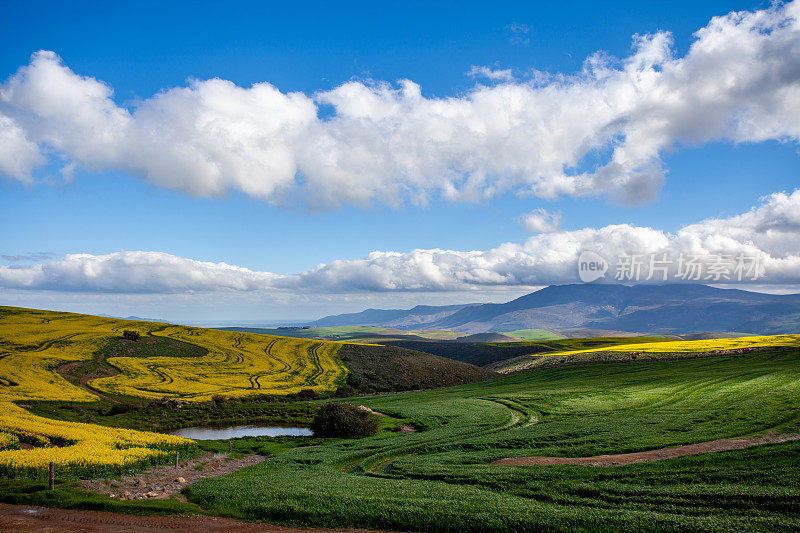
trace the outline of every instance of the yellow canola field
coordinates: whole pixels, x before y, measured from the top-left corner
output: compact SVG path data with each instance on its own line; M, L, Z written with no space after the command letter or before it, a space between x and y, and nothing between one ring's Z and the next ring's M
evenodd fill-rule
M26 473L42 474L52 460L61 471L68 470L75 475L94 476L121 472L126 469L146 464L155 464L167 461L174 455L174 451L189 448L194 442L176 436L105 427L89 424L59 421L38 417L10 402L0 402L0 473L12 477ZM30 449L2 449L7 447L19 448L20 442L36 446Z
M169 325L155 334L198 345L209 350L205 356L192 358L163 356L142 358L124 357L109 358L108 362L121 370L119 375L90 381L92 386L104 392L149 398L178 397L189 400L207 400L216 395L231 397L259 394L287 394L310 388L320 391L333 390L346 375L347 369L336 355L341 345L330 342L282 337L269 337L261 335Z
M674 340L606 346L598 348L558 352L543 354L545 356L609 351L614 352L672 353L683 353L694 352L698 353L756 348L800 347L800 335L776 335L772 336L751 336L735 338L694 340L686 341Z
M72 385L53 370L64 363L90 359L93 353L101 349L112 334L122 334L115 332L113 320L74 314L4 307L0 307L0 401L51 400L76 401L96 401L96 396L78 387Z
M333 390L346 377L347 369L337 356L341 343L232 332L98 317L85 315L7 307L0 307L0 402L37 400L96 401L95 395L67 381L55 370L64 363L92 360L93 355L128 329L148 334L182 340L206 349L206 355L195 357L175 357L168 353L151 357L115 357L108 361L122 372L115 376L90 381L89 385L102 391L151 399L170 397L204 401L219 393L226 396L246 396L256 394L286 394L309 388L321 391Z

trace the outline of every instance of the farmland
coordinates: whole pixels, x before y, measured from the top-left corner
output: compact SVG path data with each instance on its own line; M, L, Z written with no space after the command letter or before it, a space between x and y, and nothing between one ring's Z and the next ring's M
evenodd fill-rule
M352 526L450 531L618 530L774 530L800 527L800 443L793 442L609 468L582 466L490 466L491 462L504 457L539 455L567 457L638 451L771 432L789 434L800 432L800 350L791 350L676 361L655 361L634 364L618 363L547 369L456 388L358 399L373 409L409 419L423 431L408 435L386 436L288 451L262 464L219 479L205 480L189 488L189 499L212 511L249 519L296 522L321 526Z
M558 366L616 361L640 361L664 359L676 359L775 349L780 350L800 345L800 335L777 335L773 336L755 336L691 340L676 340L647 337L590 339L568 339L540 344L549 348L529 355L511 358L485 366L490 369L502 373L520 372L537 368Z
M503 363L513 358L518 357L527 362L526 356L533 355L548 355L557 353L588 349L640 343L649 343L659 341L670 342L662 337L642 337L621 337L556 339L533 341L499 342L459 342L426 340L420 341L398 340L387 340L376 341L387 345L401 347L442 356L469 363L479 366L494 368L495 364L502 368Z
M274 328L240 327L218 328L223 330L311 339L338 341L361 342L379 342L389 340L453 340L465 335L464 334L446 330L403 330L387 327L363 326L332 326L328 327L288 327Z
M427 354L389 348L215 330L16 308L0 307L0 471L11 477L41 476L45 466L52 459L63 473L78 477L146 467L169 459L175 450L192 451L193 442L140 430L164 431L195 424L232 423L309 424L317 407L308 401L297 401L298 392L331 394L350 377L358 376L358 385L367 390L401 390L466 383L495 376L491 372ZM345 346L356 371L350 372L338 352ZM123 339L126 329L140 333L140 340ZM387 368L402 379L382 378ZM13 402L24 402L25 410Z
M112 357L107 360L120 373L92 380L88 385L104 393L149 399L170 397L196 401L209 399L218 394L234 397L262 394L288 394L307 388L323 391L333 391L346 375L346 369L336 356L341 345L336 343L229 332L163 324L112 319L75 314L0 307L0 401L45 400L97 401L96 395L69 382L56 371L59 366L70 363L90 361L95 353L104 350L127 329L138 330L143 336L150 335L185 342L203 349L195 354L154 352L150 357Z
M96 425L57 421L36 416L10 402L1 402L0 407L0 474L10 477L38 477L52 460L61 471L68 471L77 476L85 477L115 474L136 467L143 467L168 461L177 450L187 451L192 448L194 442L174 436L112 428L103 428ZM31 449L18 449L20 444L27 444Z
M328 393L345 379L347 369L337 356L340 344L199 329L154 323L119 320L66 313L0 307L0 472L9 477L40 476L50 460L63 472L80 477L109 474L167 461L178 450L191 451L194 442L179 437L40 417L11 402L34 402L27 407L59 415L77 403L99 408L96 415L109 410L108 402L139 402L135 409L141 409L143 401L169 398L198 403L219 395L230 398L269 394L285 395L309 388ZM276 403L268 412L282 411L309 421L307 410L286 410ZM122 332L130 328L147 336L136 342L120 339Z
M800 527L800 440L800 336L789 336L683 341L655 337L564 339L488 344L498 354L528 353L509 361L553 361L558 366L500 377L483 368L397 347L348 344L9 308L0 309L2 400L0 422L0 475L13 479L0 492L9 495L28 477L40 479L48 460L69 477L114 476L170 461L176 450L188 457L203 451L271 454L272 458L225 476L200 480L183 491L189 501L210 514L313 526L452 531L601 530L774 530ZM350 394L441 387L452 387L346 399L379 412L382 431L370 438L342 440L296 437L274 442L256 438L198 443L145 430L162 431L195 423L232 423L309 424L320 401L298 401L297 392L310 387L326 396L350 388ZM632 453L744 437L782 443L612 467L561 465L494 465L497 460L536 456L573 458ZM62 491L63 501L140 512L103 497ZM152 504L160 512L186 512L185 504ZM139 341L121 338L127 328L143 333ZM420 341L470 349L475 343ZM388 431L401 421L416 432ZM683 354L683 360L660 360L664 354ZM32 491L25 501L50 501ZM630 358L630 353L646 354L645 361Z

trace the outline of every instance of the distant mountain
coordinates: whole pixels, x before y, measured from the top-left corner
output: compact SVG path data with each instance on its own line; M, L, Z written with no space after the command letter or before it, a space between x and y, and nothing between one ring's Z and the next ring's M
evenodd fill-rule
M401 329L448 329L468 333L502 332L534 328L558 331L576 328L679 335L713 331L763 334L800 333L800 294L772 295L733 289L722 289L696 284L637 285L573 284L551 286L502 304L476 304L461 306L419 306L409 310L369 310L359 313L323 318L312 325L367 325L395 327Z
M436 306L419 305L409 310L390 310L370 309L357 313L344 314L325 317L309 324L315 327L350 326L373 326L392 327L400 329L421 329L416 326L432 323L441 320L454 313L471 306L477 306L482 304L464 304L462 305Z
M121 319L135 321L154 322L167 323L171 323L168 321L163 319L151 318L147 318L135 316L120 317L104 314L100 314L96 316L99 316L109 318Z

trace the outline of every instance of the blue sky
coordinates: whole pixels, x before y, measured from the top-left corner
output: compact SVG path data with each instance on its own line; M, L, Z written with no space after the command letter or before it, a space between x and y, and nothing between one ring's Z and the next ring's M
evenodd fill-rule
M478 85L531 84L533 70L567 77L579 74L587 58L599 51L618 59L632 56L632 36L671 32L670 54L679 60L687 54L694 32L732 11L767 9L768 2L465 3L407 3L391 7L373 3L269 3L141 2L126 4L11 1L0 4L0 76L8 80L40 50L53 51L73 74L99 80L113 90L113 105L132 112L155 95L195 80L222 79L241 87L267 81L283 94L298 92L310 97L353 81L368 87L408 79L419 85L424 99L466 98ZM658 163L664 172L663 185L642 202L621 201L612 194L530 195L515 186L477 199L446 199L438 186L426 191L425 205L414 205L413 191L396 206L374 196L364 202L340 201L309 207L309 203L266 199L233 185L219 195L200 193L192 185L177 187L130 171L131 163L88 163L72 150L52 145L35 118L9 101L5 112L24 129L46 158L26 180L7 175L0 182L0 208L6 229L0 237L0 254L10 257L46 251L55 262L67 254L101 256L122 250L156 252L196 261L227 264L288 277L339 260L360 260L375 251L407 253L417 249L492 250L504 243L524 244L532 236L517 220L537 208L560 214L560 232L622 224L674 234L686 226L709 219L727 219L755 209L774 193L790 193L797 187L800 168L796 137L790 126L771 135L679 136L659 149ZM372 305L386 307L424 301L437 303L504 299L551 281L540 275L523 282L482 283L474 287L446 284L391 284L387 287L280 287L278 296L259 290L188 288L196 299L168 290L97 289L90 284L7 284L0 292L0 302L115 314L155 314L176 320L275 319L314 316ZM610 141L605 150L590 152L574 172L594 170L618 141ZM492 80L468 75L474 65L498 72L510 69L509 77ZM4 259L6 267L32 267L45 261ZM324 120L338 111L328 104L318 102L317 114ZM62 180L59 169L77 160L72 180ZM197 302L229 302L214 310L197 311ZM784 275L775 281L790 285L795 281ZM535 151L541 140L531 137L531 150ZM797 80L787 81L789 90L797 90ZM782 257L795 257L781 245Z

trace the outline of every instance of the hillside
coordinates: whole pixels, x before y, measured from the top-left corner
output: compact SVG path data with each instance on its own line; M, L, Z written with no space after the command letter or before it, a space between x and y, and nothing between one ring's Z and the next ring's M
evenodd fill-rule
M293 394L307 388L330 395L346 381L350 373L360 374L361 391L403 390L445 386L473 382L492 377L493 373L469 365L425 354L376 345L352 347L344 343L239 332L8 307L0 307L0 401L63 400L90 402L102 398L129 398L155 400L166 398L201 401L217 396L232 397ZM138 342L121 338L124 330L134 330L142 335ZM345 357L353 363L352 371L346 364Z
M751 531L793 531L800 527L797 510L800 442L790 442L621 466L492 466L493 462L510 457L553 456L575 458L653 450L747 436L792 435L800 430L798 365L800 351L678 361L592 365L540 370L466 386L431 391L360 398L368 408L411 420L421 431L295 449L232 475L204 480L186 490L187 498L214 513L245 518L279 519L317 527L364 527L408 531Z
M354 389L348 393L398 392L402 391L431 389L473 383L499 377L497 373L467 363L426 353L393 346L375 346L348 344L341 348L339 356L349 369L346 384Z
M219 395L234 397L262 394L290 394L308 388L321 392L332 391L345 379L347 369L336 355L342 344L322 341L239 333L159 323L123 320L76 314L6 307L0 308L0 401L51 400L96 401L97 393L148 399L173 398L200 401ZM82 387L69 382L61 375L76 365L96 366L106 364L108 370L92 376ZM133 343L121 338L124 330L133 330L142 334L135 355L127 354L126 344ZM161 342L149 349L151 340ZM200 349L182 349L177 346L188 346ZM100 360L96 354L106 354Z
M520 360L527 361L538 355L620 345L625 345L668 340L661 337L639 336L635 337L616 337L555 339L538 341L498 342L469 342L447 341L410 341L406 340L384 341L386 345L400 347L436 355L482 367L489 370L502 372L505 363Z
M425 316L433 319L416 327L428 329L445 329L467 333L506 332L528 329L543 329L557 332L576 328L638 333L678 335L710 331L758 334L785 334L800 331L800 295L772 295L732 289L723 289L694 284L640 285L633 286L585 284L551 286L502 304L469 305L455 311L452 307L431 309ZM321 319L332 326L338 321L357 322L358 314ZM405 312L393 311L391 321L396 324L411 316L413 309ZM389 325L374 321L373 325ZM374 313L371 318L376 319L380 316Z

